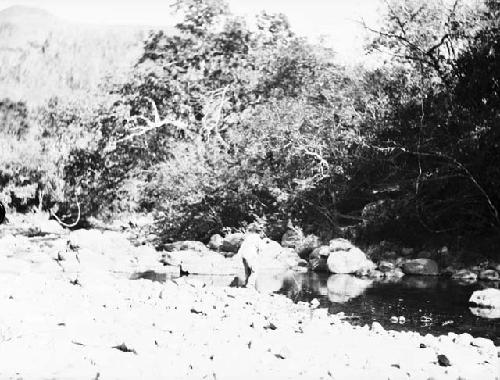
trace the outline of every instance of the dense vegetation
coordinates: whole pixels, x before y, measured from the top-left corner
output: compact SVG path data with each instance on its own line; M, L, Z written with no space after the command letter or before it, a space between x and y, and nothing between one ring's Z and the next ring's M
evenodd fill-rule
M84 216L112 217L122 212L151 212L156 218L155 228L162 238L206 238L227 228L239 228L256 221L272 237L280 236L289 221L326 238L341 235L369 239L395 239L410 243L421 236L447 233L455 236L499 233L500 139L500 6L493 0L472 8L461 1L390 1L381 30L375 30L366 52L388 58L378 68L344 67L336 63L334 52L296 36L283 15L259 14L254 27L232 14L221 0L184 0L176 3L182 18L174 33L152 32L144 43L144 48L131 73L121 84L112 86L84 108L58 99L36 107L10 98L0 102L1 138L8 154L1 155L0 187L9 205L19 207L24 203L47 209L56 203L68 212L75 202L81 203ZM31 189L31 194L23 194L20 189Z

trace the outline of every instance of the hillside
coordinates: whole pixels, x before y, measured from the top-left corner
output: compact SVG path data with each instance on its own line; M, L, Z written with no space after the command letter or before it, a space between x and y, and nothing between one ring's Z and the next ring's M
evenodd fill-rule
M0 12L0 79L1 97L7 97L17 100L25 100L32 104L41 102L53 96L77 96L97 93L105 78L108 82L119 82L131 67L141 52L143 40L147 35L147 28L120 26L99 26L78 24L67 22L41 9L19 6L14 6Z

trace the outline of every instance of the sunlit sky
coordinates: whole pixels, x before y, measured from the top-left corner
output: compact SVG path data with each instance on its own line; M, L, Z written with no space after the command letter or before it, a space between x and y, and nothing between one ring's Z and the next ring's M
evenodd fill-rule
M287 15L294 31L314 40L321 36L325 36L330 45L338 52L340 58L347 60L359 56L366 33L358 22L362 19L373 25L378 21L377 11L381 9L383 2L379 0L234 0L228 0L229 5L232 12L244 16L250 16L264 10L271 12L279 12ZM104 24L129 24L155 26L170 25L174 23L170 5L173 0L0 0L0 10L13 5L27 5L45 9L64 19L78 22Z

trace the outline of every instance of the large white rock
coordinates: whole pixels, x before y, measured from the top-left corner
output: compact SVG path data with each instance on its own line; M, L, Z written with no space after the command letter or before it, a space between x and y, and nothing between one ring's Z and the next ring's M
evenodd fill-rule
M293 251L282 247L279 243L268 239L263 239L256 233L247 233L243 241L236 257L246 262L249 270L255 272L262 270L279 269L283 270L296 265L299 258Z
M475 290L468 301L482 307L493 308L500 308L500 290L493 288L487 288L487 289L476 291Z
M363 252L359 248L355 247L347 241L341 241L332 245L333 240L330 244L330 254L327 260L328 269L331 273L344 274L354 273L360 270L373 269L375 268L375 264L369 260Z

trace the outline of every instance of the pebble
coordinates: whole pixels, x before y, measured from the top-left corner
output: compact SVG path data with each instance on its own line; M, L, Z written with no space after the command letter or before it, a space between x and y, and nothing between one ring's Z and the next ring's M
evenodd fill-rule
M446 355L441 354L437 356L438 360L438 364L441 366L451 366L450 360L448 359Z

